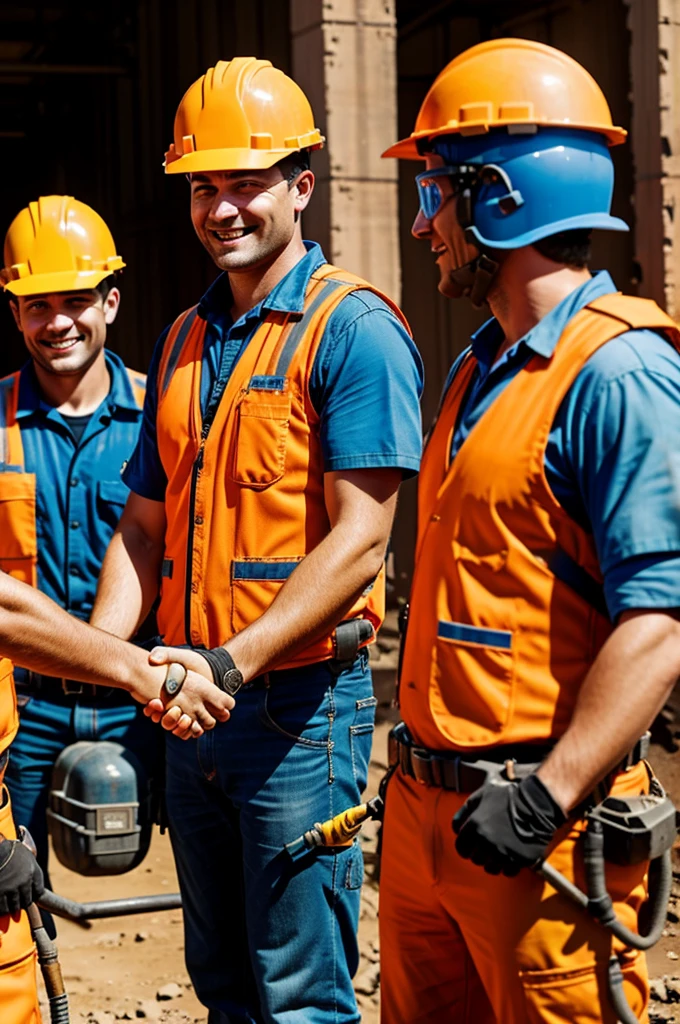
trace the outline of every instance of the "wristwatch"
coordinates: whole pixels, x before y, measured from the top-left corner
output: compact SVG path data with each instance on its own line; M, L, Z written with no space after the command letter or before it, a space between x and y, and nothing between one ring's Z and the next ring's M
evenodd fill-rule
M232 696L236 694L243 685L244 681L242 673L236 666L233 659L226 649L222 646L211 649L198 651L209 664L212 670L214 683L218 688Z
M176 697L180 692L188 674L186 668L182 664L175 662L171 662L168 666L165 680L163 685L167 695L172 698Z

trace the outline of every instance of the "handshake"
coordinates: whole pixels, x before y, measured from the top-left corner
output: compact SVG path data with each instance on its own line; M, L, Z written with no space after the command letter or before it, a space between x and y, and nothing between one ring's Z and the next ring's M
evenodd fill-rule
M216 721L227 721L235 704L233 694L241 687L242 677L226 649L200 650L186 646L168 648L160 644L160 637L143 644L145 649L151 648L148 657L148 665L155 670L155 684L137 685L131 691L133 697L145 705L144 714L181 739L197 738L215 726ZM162 678L160 693L157 684Z

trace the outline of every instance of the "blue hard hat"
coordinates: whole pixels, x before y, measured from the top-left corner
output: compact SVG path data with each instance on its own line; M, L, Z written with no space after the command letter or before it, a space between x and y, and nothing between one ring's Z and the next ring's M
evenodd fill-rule
M441 136L432 141L432 150L444 159L447 165L478 171L476 182L471 191L471 223L468 227L469 239L487 248L506 250L528 245L560 232L576 229L600 229L628 231L626 223L610 214L614 180L613 166L606 137L594 132L550 127L528 134L511 134L504 129L467 137L459 135Z

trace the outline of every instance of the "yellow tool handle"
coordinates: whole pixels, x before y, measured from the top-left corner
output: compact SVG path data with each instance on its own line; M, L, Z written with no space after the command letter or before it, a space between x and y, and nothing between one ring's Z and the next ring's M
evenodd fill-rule
M317 823L314 828L320 838L316 845L331 846L349 845L353 840L360 830L363 823L370 814L366 803L348 809L340 813L333 818L323 823Z

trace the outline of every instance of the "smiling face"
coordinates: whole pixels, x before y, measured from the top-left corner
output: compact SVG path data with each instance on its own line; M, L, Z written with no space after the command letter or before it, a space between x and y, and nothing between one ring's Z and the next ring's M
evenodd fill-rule
M115 321L120 301L120 294L117 288L111 288L104 300L97 290L63 292L19 297L10 304L18 328L21 332L30 355L37 365L47 373L66 376L83 375L102 352L106 338L107 326Z
M303 171L292 185L284 178L280 167L276 165L266 170L192 173L191 178L191 218L197 235L217 266L227 272L255 269L272 261L293 240L300 213L307 206L315 179L310 171Z
M438 211L431 220L426 219L420 208L412 227L412 233L416 238L429 241L440 271L439 292L448 297L459 297L461 293L459 286L455 285L451 278L452 272L466 265L479 255L479 250L466 241L463 229L460 225L457 217L455 196L451 179L445 176L436 179L442 195L442 202ZM426 154L426 169L431 170L445 165L445 161L439 154L430 153Z

